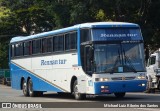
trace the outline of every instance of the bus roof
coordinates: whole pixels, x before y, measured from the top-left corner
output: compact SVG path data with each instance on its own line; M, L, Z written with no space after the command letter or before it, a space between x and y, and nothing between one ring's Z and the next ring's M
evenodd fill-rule
M95 22L91 23L85 23L79 24L69 27L55 30L41 33L33 35L27 36L20 36L12 38L10 42L11 43L22 41L33 39L39 38L47 36L51 36L55 34L65 33L65 32L77 30L79 28L102 28L117 27L139 27L139 25L133 23L119 22Z

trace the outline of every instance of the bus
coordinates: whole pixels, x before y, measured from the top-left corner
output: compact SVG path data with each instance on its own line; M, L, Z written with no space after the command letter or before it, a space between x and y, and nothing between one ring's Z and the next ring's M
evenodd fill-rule
M75 99L79 100L81 99L85 99L86 95L104 96L108 94L114 94L116 97L121 98L125 96L126 92L142 92L146 90L146 73L144 55L144 44L143 39L139 25L134 23L118 22L94 22L92 23L85 23L79 24L69 27L47 32L37 34L28 36L21 36L12 38L10 42L10 68L12 80L11 83L12 88L22 90L24 95L33 97L36 96L42 96L44 92L51 91L56 92L59 94L66 93L70 93L74 95Z

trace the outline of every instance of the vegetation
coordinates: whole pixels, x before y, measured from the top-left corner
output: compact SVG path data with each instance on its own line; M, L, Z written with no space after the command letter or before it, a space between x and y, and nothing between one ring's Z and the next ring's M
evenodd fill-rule
M24 36L38 33L48 31L81 23L87 22L110 21L114 21L131 22L139 24L141 26L143 35L145 41L146 55L148 55L148 50L154 50L160 47L160 42L159 44L160 39L159 34L160 36L160 0L99 0L59 0L0 0L0 68L8 68L8 52L9 42L12 37L19 36Z

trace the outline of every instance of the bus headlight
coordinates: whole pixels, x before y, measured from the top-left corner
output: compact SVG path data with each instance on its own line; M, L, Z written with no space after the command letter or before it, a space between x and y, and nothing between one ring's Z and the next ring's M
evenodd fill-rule
M95 78L95 81L99 81L103 82L104 81L108 81L110 79L106 78Z
M101 89L108 89L110 87L108 86L101 86Z
M139 86L145 87L147 85L143 83L138 85Z
M136 78L141 79L146 79L146 78L145 74L141 74Z

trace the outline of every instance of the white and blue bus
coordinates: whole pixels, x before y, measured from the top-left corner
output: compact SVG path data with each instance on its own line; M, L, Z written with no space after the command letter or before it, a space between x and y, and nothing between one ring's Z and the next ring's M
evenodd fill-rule
M23 90L24 96L39 96L43 94L43 92L49 91L53 91L59 93L70 93L74 95L76 99L84 99L86 94L100 95L113 94L117 97L124 97L126 92L142 92L146 90L146 73L144 57L143 39L139 25L133 23L113 22L99 22L95 23L84 23L61 29L42 33L29 36L14 37L10 42L10 67L12 79L11 86L12 84L12 88Z

